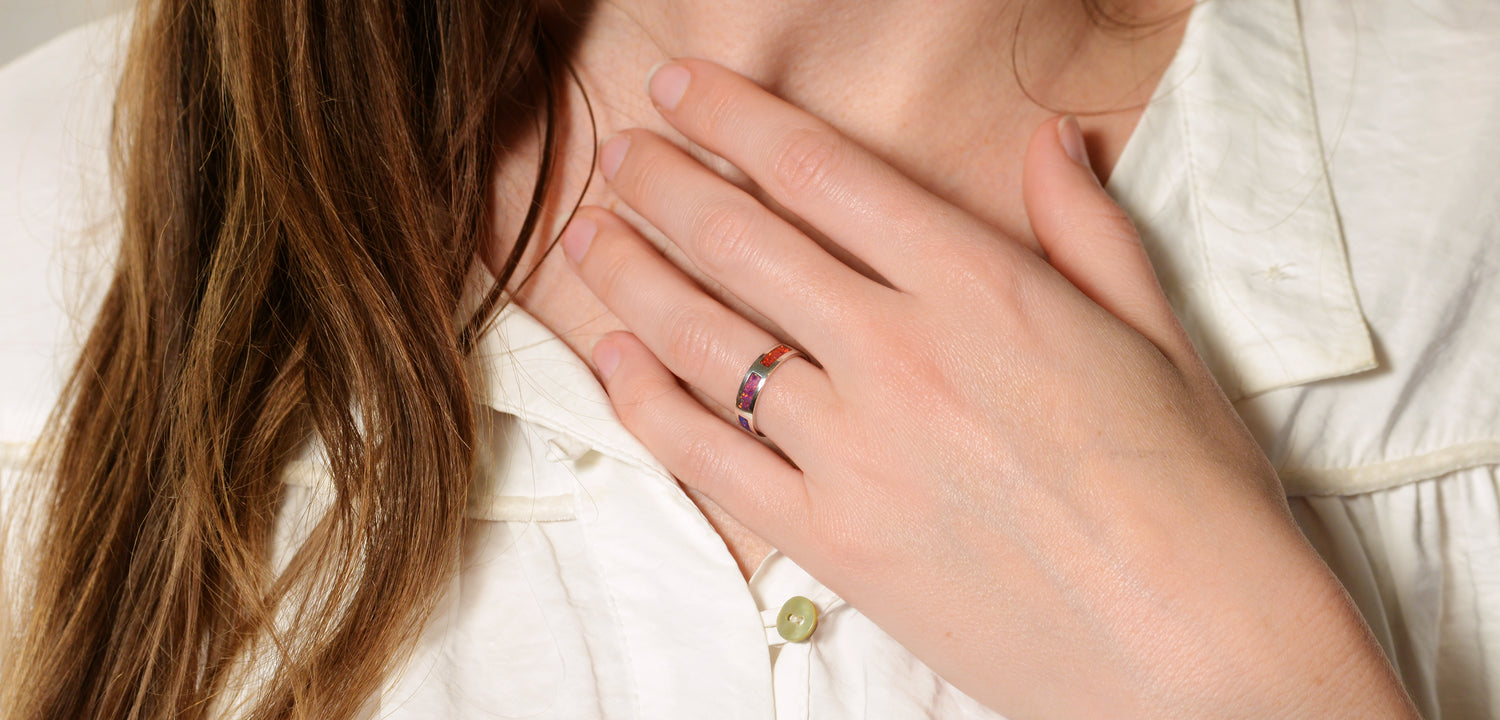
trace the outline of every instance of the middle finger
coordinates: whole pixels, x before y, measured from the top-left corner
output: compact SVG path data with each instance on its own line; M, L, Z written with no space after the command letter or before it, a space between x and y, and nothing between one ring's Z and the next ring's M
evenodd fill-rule
M637 130L623 133L607 142L599 155L601 168L616 194L684 251L691 263L745 303L803 342L817 355L828 357L842 349L825 345L844 335L852 320L851 313L869 312L896 293L856 272L752 197L651 131Z

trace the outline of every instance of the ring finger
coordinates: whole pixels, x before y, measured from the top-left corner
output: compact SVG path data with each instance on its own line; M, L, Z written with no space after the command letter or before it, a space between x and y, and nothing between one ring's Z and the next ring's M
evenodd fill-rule
M602 208L582 208L562 236L564 251L592 292L674 373L732 415L737 392L752 361L781 341L715 300L655 250L625 222ZM789 360L762 391L756 406L757 427L790 454L795 451L780 439L800 434L778 432L790 428L809 429L818 425L809 419L826 417L834 399L825 373L807 361Z

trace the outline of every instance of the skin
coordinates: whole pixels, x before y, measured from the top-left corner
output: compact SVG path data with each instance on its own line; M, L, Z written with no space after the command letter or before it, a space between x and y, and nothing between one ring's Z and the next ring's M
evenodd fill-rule
M577 36L574 59L602 139L630 127L647 128L690 150L737 184L755 190L739 170L698 150L657 113L641 87L652 65L676 56L706 57L732 68L823 119L941 197L1019 241L1036 245L1021 199L1022 164L1030 133L1056 113L1038 103L1099 112L1081 118L1094 166L1107 176L1181 38L1188 0L1133 0L1116 3L1122 15L1156 21L1151 32L1102 32L1077 0L720 0L713 2L634 0L602 3L580 0L565 10L581 27L559 21L558 36ZM573 273L560 253L545 253L594 171L595 134L580 95L572 94L561 118L562 176L521 272L535 271L517 301L585 358L602 335L626 327ZM501 267L519 227L537 165L535 143L521 139L500 167L495 200L502 219L486 259L491 268ZM775 334L782 334L768 319L728 295L685 260L677 248L595 177L582 202L616 210L712 293ZM772 545L689 485L686 491L724 539L746 579L752 575ZM1011 64L1014 56L1023 67L1024 91ZM841 258L858 266L858 260L830 245Z
M675 242L693 265L781 327L820 363L790 360L762 395L756 417L780 455L701 406L678 382L698 388L719 406L729 406L746 362L779 339L706 293L615 213L590 207L571 223L561 241L580 278L629 328L599 342L592 355L620 418L682 482L698 489L856 606L952 683L1009 717L1413 717L1414 712L1350 601L1292 522L1276 476L1176 322L1128 218L1107 198L1088 165L1072 118L1045 124L1032 142L1025 175L1027 209L1043 256L921 188L823 123L710 62L682 61L658 70L652 93L675 128L743 170L778 203L876 271L885 284L866 277L764 206L652 132L629 130L602 147L599 167L621 199Z
M614 323L629 330L605 333L590 353L622 420L683 483L751 535L777 547L867 615L946 679L1008 717L1415 717L1415 713L1348 597L1295 528L1275 474L1195 353L1168 307L1130 222L1101 190L1074 122L1045 117L1013 172L1021 183L1019 220L1001 199L975 212L953 188L930 188L887 156L715 63L683 59L657 71L651 89L658 117L676 132L627 129L599 150L605 202L584 209L561 237L568 280L554 274L527 306L566 320L570 308L602 311L562 335L581 345ZM724 420L747 363L779 340L794 342L818 361L788 361L761 396L758 420L774 450ZM732 164L705 166L677 145L683 138ZM581 286L598 305L566 292Z

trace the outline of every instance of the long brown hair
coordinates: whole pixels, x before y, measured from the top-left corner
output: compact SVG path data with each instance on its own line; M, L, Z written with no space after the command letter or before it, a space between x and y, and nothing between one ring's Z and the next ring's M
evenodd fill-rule
M466 275L491 227L492 172L507 143L544 115L546 138L532 208L545 196L552 156L554 90L564 54L546 37L539 0L148 0L138 9L116 113L117 184L123 193L123 238L110 287L49 431L35 538L26 543L30 584L6 589L19 625L7 628L0 674L0 713L12 718L187 718L226 713L258 718L347 718L357 713L413 639L456 567L476 435L467 346L511 279L537 218L528 217L500 279L477 315L459 317ZM321 440L334 493L330 509L284 573L273 573L268 557L285 463L314 435ZM254 688L237 687L251 657L258 668Z
M358 713L414 639L456 567L473 460L476 422L467 357L472 341L501 302L537 225L555 166L558 95L568 53L545 9L586 4L559 0L141 0L116 107L116 179L122 194L123 236L112 282L38 454L34 531L0 556L25 559L24 585L8 586L0 652L0 713L15 720L196 718L213 714L257 718L348 718ZM497 281L476 312L461 316L466 276L492 226L492 169L540 117L542 144L530 208ZM284 571L274 572L269 551L285 463L313 436L320 441L332 487L330 508ZM1093 14L1104 0L1083 0Z

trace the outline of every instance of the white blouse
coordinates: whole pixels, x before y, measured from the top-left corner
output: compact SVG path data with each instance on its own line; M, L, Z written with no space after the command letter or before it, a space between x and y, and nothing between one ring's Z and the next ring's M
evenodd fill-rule
M1361 0L1357 3L1284 0L1210 0L1195 9L1179 51L1116 169L1108 188L1137 220L1170 298L1205 357L1280 472L1303 530L1341 578L1428 720L1500 717L1500 232L1500 3L1465 0ZM866 618L775 551L746 584L721 539L669 475L618 422L594 376L560 340L521 310L510 307L477 349L486 384L481 471L473 491L463 564L412 657L369 705L371 717L410 718L996 718L940 679ZM94 307L114 234L103 152L120 28L106 23L69 34L0 70L0 478L8 498ZM316 515L326 483L311 453L289 468L276 554L286 558ZM819 620L805 642L786 642L776 630L776 614L794 596L812 600Z

